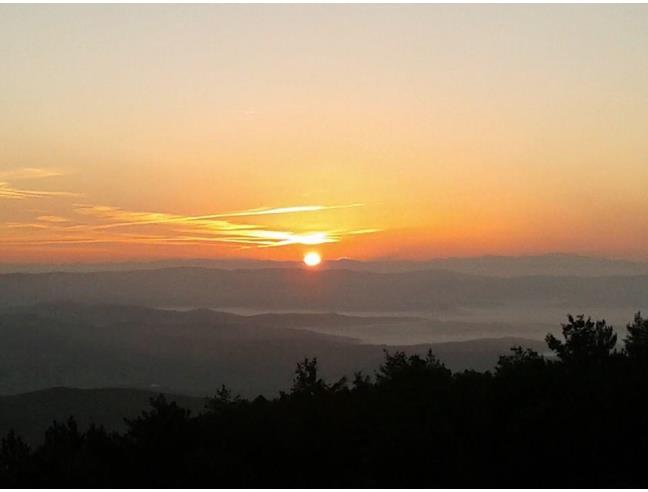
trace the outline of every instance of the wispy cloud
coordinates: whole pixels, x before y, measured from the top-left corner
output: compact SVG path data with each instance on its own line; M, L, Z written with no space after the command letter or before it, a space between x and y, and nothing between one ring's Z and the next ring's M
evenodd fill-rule
M208 222L212 225L227 225L232 223L224 221L213 222L218 219L272 215L289 214L320 211L364 206L364 204L355 203L343 205L308 205L273 208L260 208L196 216L183 216L164 213L142 212L130 212L115 207L88 205L79 205L76 210L79 214L96 216L105 219L118 221L101 227L108 228L125 227L139 225L167 224L172 223ZM237 228L246 226L233 225Z
M57 216L52 216L48 215L46 216L38 216L37 219L38 221L52 223L68 223L71 221L68 219L63 217Z
M234 212L196 217L195 220L215 218L240 217L263 215L268 215L285 214L320 211L327 210L360 207L365 205L361 203L353 203L355 204L337 205L326 206L320 205L312 205L272 208L260 208Z
M11 199L18 200L35 199L49 197L77 197L82 195L66 191L59 191L37 190L15 186L12 182L24 180L37 180L64 175L64 173L58 170L41 168L21 168L17 169L0 171L0 199Z
M15 180L40 179L61 176L65 174L64 172L55 169L26 167L28 168L21 168L10 170L0 171L0 179L12 181Z
M157 212L130 211L115 207L95 205L75 205L75 218L44 215L29 222L4 224L11 229L31 230L38 238L13 237L0 240L2 244L41 244L45 245L114 243L179 245L222 244L237 245L242 248L262 248L295 245L315 245L339 242L351 235L373 233L378 229L361 229L301 230L251 223L243 223L236 220L252 216L260 219L269 215L277 216L285 214L314 213L323 211L364 206L357 203L342 205L304 205L284 207L270 207L201 215L185 215Z
M361 203L344 204L306 204L276 207L262 207L197 215L189 215L152 211L134 211L111 206L92 204L72 204L71 213L61 214L59 206L57 215L44 213L28 220L7 222L0 225L5 230L0 237L0 244L7 245L113 244L191 245L210 244L227 244L245 248L262 248L295 245L315 245L340 242L348 236L373 232L377 229L316 229L309 227L310 220L286 219L285 223L291 226L281 227L282 216L300 214L310 214L365 206ZM77 197L82 195L66 191L37 190L35 186L17 186L14 182L46 179L64 175L62 171L55 169L27 167L10 170L0 171L0 199L26 200L53 197Z
M6 182L0 181L0 199L16 199L20 200L37 198L52 197L78 197L80 194L62 191L54 191L32 190L19 188L12 186Z

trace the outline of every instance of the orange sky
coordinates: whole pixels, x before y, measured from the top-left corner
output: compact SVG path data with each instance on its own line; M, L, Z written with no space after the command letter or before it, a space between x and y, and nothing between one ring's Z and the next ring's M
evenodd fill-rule
M196 257L296 258L313 248L329 258L424 258L494 254L535 254L555 251L648 259L648 7L643 5L284 5L138 5L0 5L0 190L0 262L87 261Z

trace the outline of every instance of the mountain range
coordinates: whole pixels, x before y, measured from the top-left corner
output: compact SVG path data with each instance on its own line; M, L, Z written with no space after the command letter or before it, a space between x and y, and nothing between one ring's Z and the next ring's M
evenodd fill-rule
M368 261L345 258L324 260L319 269L341 269L382 273L390 273L440 269L469 274L506 277L534 275L567 276L583 276L626 275L648 274L648 262L558 253L529 256L500 256L454 257L420 260L385 259ZM190 267L223 269L302 268L304 263L297 261L282 261L239 259L171 259L167 260L93 263L4 264L0 263L0 273L94 272L107 271L154 270L168 268Z
M296 363L306 357L318 357L324 377L335 379L361 370L372 373L384 359L384 350L422 353L430 349L451 368L485 370L493 367L499 355L507 352L512 345L524 345L544 351L544 342L510 337L402 346L362 343L354 338L318 333L311 329L318 326L376 326L394 320L334 315L287 314L266 316L243 316L209 310L173 311L127 306L66 303L2 309L0 313L0 394L13 394L61 386L84 388L124 387L203 396L214 393L223 383L244 396L271 395L290 386Z
M459 273L445 270L429 270L394 273L381 273L336 269L311 270L291 268L226 270L209 268L185 267L153 270L78 273L60 272L33 274L18 273L0 275L0 306L25 305L46 302L76 301L90 303L131 304L153 307L206 307L223 309L244 308L261 311L278 310L306 310L348 312L445 312L465 308L479 308L505 306L557 306L567 311L593 306L601 308L614 307L636 310L645 306L648 299L648 275L623 275L588 277L537 275L532 276L498 277Z

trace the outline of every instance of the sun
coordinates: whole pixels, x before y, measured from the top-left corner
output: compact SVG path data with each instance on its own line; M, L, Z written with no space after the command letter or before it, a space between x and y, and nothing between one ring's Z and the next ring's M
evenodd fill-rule
M316 266L320 264L322 259L319 253L315 252L309 252L304 255L304 256L303 260L305 265L312 267Z

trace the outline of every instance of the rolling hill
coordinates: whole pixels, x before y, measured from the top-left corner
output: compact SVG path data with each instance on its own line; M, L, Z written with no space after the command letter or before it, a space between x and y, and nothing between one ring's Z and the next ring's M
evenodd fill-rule
M62 386L87 388L110 387L127 387L204 396L212 393L224 383L245 396L269 395L290 386L296 362L306 357L318 357L325 378L338 378L362 370L370 373L382 362L384 349L423 352L430 348L451 368L457 370L468 368L483 370L493 367L499 354L505 353L512 345L521 344L543 350L544 342L507 338L406 346L358 343L354 338L324 334L301 328L326 321L347 329L351 326L367 327L369 321L380 324L380 319L333 315L304 315L242 316L203 309L183 312L114 305L89 305L68 303L4 309L0 313L0 394L10 394Z

